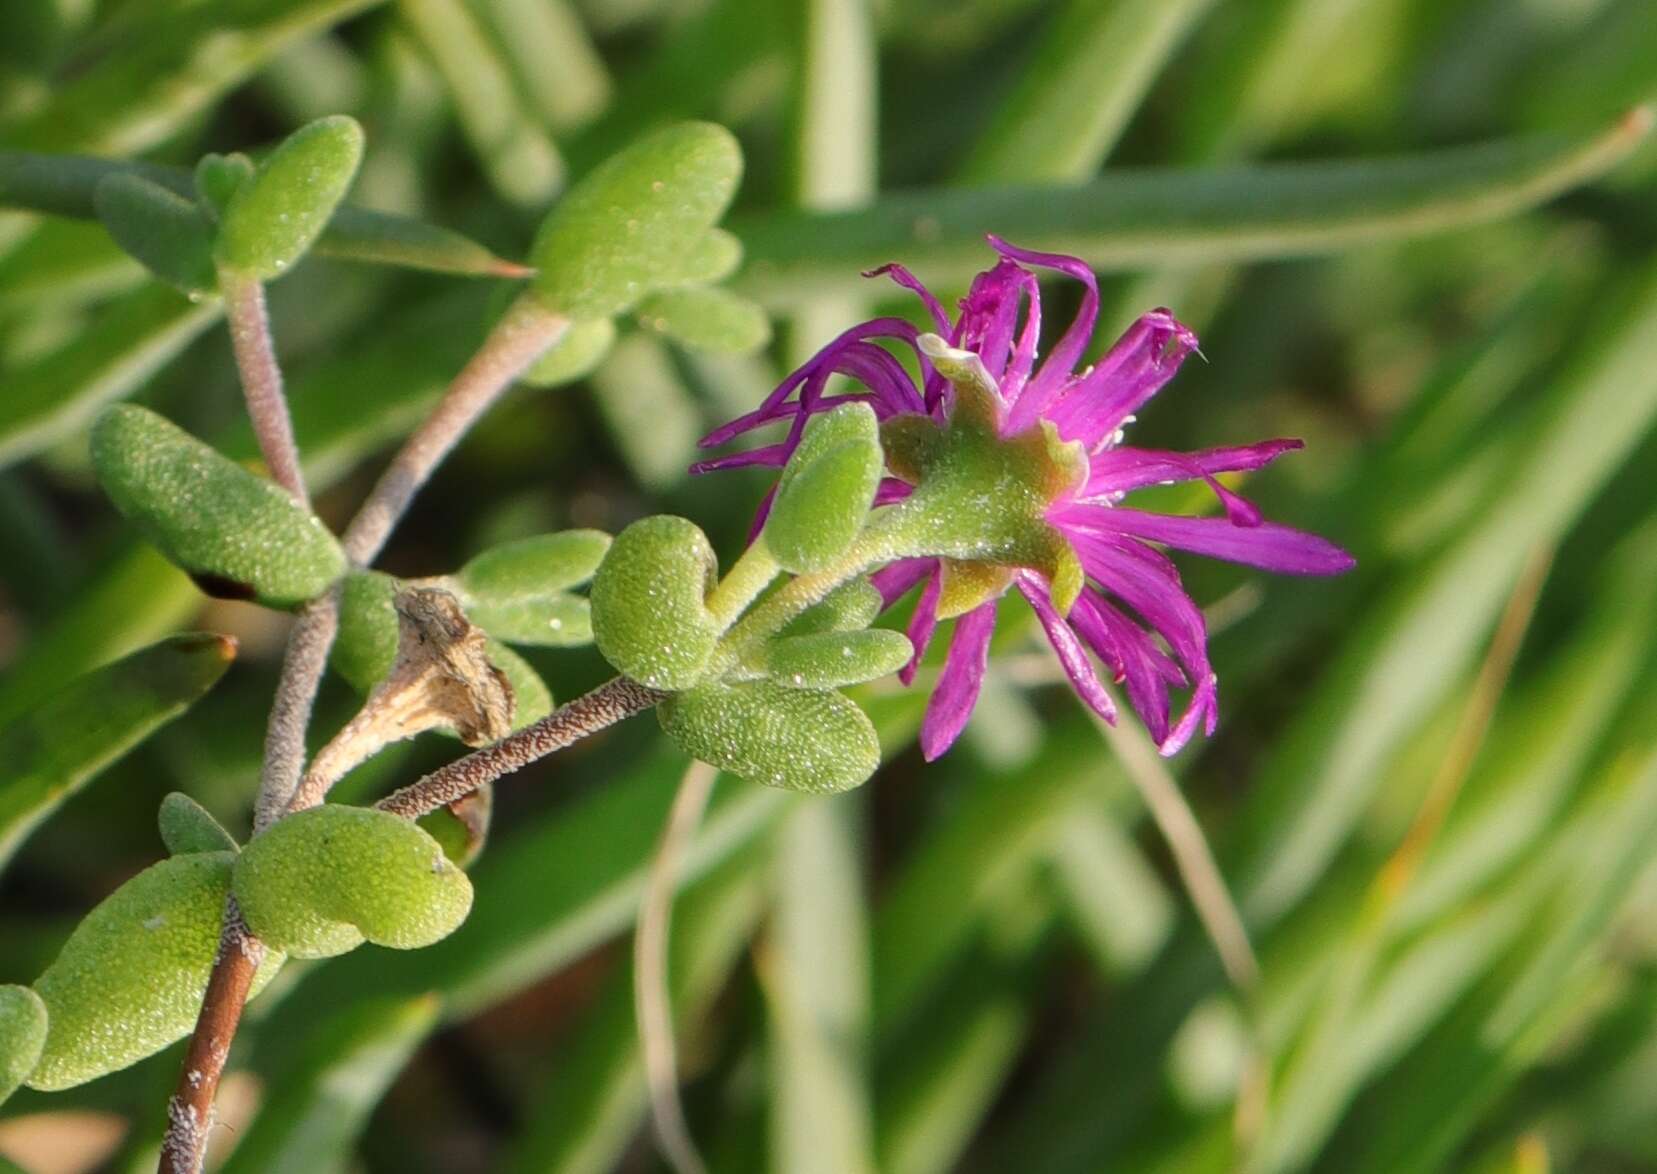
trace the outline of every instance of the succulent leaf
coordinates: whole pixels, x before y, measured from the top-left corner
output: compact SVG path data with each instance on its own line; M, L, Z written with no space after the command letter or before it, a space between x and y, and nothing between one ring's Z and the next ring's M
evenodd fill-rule
M834 794L863 783L879 765L879 744L872 724L862 710L843 695L829 690L791 689L767 680L735 684L709 683L671 697L657 709L664 729L686 754L753 782L801 792Z
M267 282L279 276L302 257L322 233L354 180L363 152L363 131L356 121L346 116L329 116L306 125L285 139L230 196L221 215L214 257L220 266Z
M217 950L234 853L214 852L178 856L159 862L132 878L102 902L77 927L58 956L33 986L49 1012L48 1034L40 1060L25 1083L44 1092L68 1088L138 1062L192 1031ZM275 949L268 951L252 986L256 994L283 964L283 954Z
M291 608L323 593L346 569L345 555L325 525L274 482L257 476L151 411L132 405L119 405L106 411L91 431L92 459L101 484L118 509L175 564L186 570L209 595L256 600L270 607Z
M175 856L207 852L238 851L239 846L234 838L204 807L183 792L170 792L163 800L158 811L158 824L161 837L170 854Z
M699 679L720 635L720 626L704 602L718 569L715 555L703 532L687 519L659 514L636 521L618 534L595 575L590 593L594 636L601 653L620 671L649 686L662 689L685 689Z
M444 938L463 922L473 902L471 885L465 874L451 863L436 840L413 823L377 810L325 804L281 819L251 841L235 859L233 889L249 926L261 939L298 957L327 957L346 952L366 941L399 949L421 948Z
M571 189L544 223L531 250L531 263L539 270L532 287L546 305L575 319L597 319L628 310L655 288L678 282L662 279L683 265L685 250L700 243L728 206L742 172L742 153L731 133L712 123L688 122L669 126L643 137L610 158Z
M871 507L882 473L884 461L876 418L868 404L846 404L812 419L782 474L765 528L765 541L781 566L798 574L824 569L845 552L862 528Z

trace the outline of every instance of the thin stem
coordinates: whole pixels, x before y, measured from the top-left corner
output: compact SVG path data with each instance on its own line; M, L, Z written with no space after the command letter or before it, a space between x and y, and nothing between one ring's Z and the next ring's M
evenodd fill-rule
M347 554L356 564L367 565L378 555L396 524L436 468L482 414L539 357L565 334L570 320L544 306L528 292L515 301L465 367L456 376L433 412L405 442L347 529L342 542Z
M1097 718L1095 723L1101 730L1146 804L1173 857L1178 874L1233 986L1247 993L1256 987L1259 977L1258 964L1241 917L1215 861L1204 834L1164 762L1143 730L1128 723L1114 727Z
M624 677L617 677L498 742L452 762L380 801L377 808L412 820L473 793L482 786L637 713L650 709L670 695Z
M723 628L731 625L753 601L776 578L780 568L761 536L755 539L732 566L714 590L707 596L706 606Z
M291 629L274 702L268 723L254 827L255 835L280 817L297 791L304 768L306 737L314 703L338 626L339 612L335 593L331 592L305 605Z
M678 1093L676 1046L669 980L669 943L673 898L677 885L680 859L697 832L719 772L703 762L692 762L679 786L656 854L650 863L640 907L634 942L634 996L653 1122L659 1149L678 1174L704 1174L706 1168L689 1133Z
M264 956L264 946L249 932L233 897L227 900L218 952L175 1090L168 1104L168 1126L160 1151L160 1174L199 1174L205 1157L208 1136L212 1126L216 1093L251 985Z
M283 380L274 350L263 284L251 276L221 270L219 280L233 351L254 433L264 461L273 480L288 490L302 504L309 505L283 386Z

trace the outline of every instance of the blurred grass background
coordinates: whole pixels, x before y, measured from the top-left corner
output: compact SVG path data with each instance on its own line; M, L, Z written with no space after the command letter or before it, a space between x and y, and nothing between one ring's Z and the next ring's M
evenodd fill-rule
M961 747L924 771L912 743L922 695L869 686L889 765L860 793L809 801L722 781L677 912L673 956L689 1123L716 1171L794 1174L1153 1171L1657 1170L1657 152L1649 143L1600 177L1634 133L1624 114L1657 91L1657 3L1625 0L9 0L0 13L0 147L191 161L204 151L256 146L321 113L351 112L370 135L356 202L424 217L515 257L562 184L658 120L713 117L738 131L750 162L733 229L750 243L742 286L778 311L775 352L742 360L679 351L637 329L582 386L515 393L486 419L425 492L382 565L411 576L449 571L486 543L565 525L617 528L646 511L689 515L734 556L765 478L683 476L697 434L763 395L785 366L889 296L853 280L868 240L946 289L977 232L1071 234L1106 268L1105 341L1142 309L1166 303L1201 332L1204 352L1142 415L1134 442L1182 448L1299 435L1308 447L1247 486L1272 516L1330 535L1360 558L1344 581L1299 583L1186 560L1187 582L1212 617L1224 715L1218 737L1171 762L1245 915L1262 967L1256 991L1231 990L1129 779L1146 761L1133 730L1108 740L1084 718L1026 625L1000 634L985 697ZM471 921L436 949L295 967L252 1011L225 1100L228 1171L653 1171L625 948L643 868L684 765L643 720L503 783ZM94 224L0 212L0 716L106 659L185 626L235 633L243 653L223 683L35 833L0 881L0 981L30 981L90 904L159 854L153 811L178 788L245 830L283 625L248 605L211 602L129 537L90 481L83 429L98 404L132 394L241 456L252 452L216 312L147 281ZM320 512L338 524L480 336L498 296L485 282L314 260L271 289L276 328ZM152 1169L178 1050L64 1095L21 1094L0 1113L0 1150L33 1170ZM1342 190L1207 171L1261 160L1353 162L1528 134L1564 136L1531 164L1469 161L1424 178L1427 212L1363 170ZM365 798L454 753L432 738L383 754L348 783ZM606 675L589 650L532 658L561 698ZM337 728L355 702L337 679L326 685L317 732ZM851 228L810 212L860 206L897 189Z

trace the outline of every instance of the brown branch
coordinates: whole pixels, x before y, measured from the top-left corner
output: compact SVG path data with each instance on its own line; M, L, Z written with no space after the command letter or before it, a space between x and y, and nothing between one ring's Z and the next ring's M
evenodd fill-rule
M190 1040L176 1089L168 1105L168 1126L160 1152L159 1170L164 1174L200 1174L213 1121L215 1096L251 985L264 956L264 946L249 932L233 897L228 899L219 947L193 1035Z
M283 386L282 375L275 355L262 282L245 275L221 272L220 285L235 358L250 418L262 457L273 480L288 490L302 504L309 505Z
M542 305L533 295L524 294L511 306L464 368L456 376L432 413L408 439L382 475L346 531L342 541L348 557L358 565L372 563L414 497L439 464L476 421L530 365L565 334L570 320Z
M450 763L380 801L377 808L412 820L469 795L480 787L624 719L654 707L669 695L624 677L617 677L559 708L547 716L488 747Z

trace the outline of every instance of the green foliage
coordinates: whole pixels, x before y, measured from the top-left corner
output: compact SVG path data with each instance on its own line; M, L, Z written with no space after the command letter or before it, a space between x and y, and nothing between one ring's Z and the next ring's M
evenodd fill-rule
M817 633L855 631L869 626L880 612L883 602L880 592L867 579L859 578L838 587L817 604L803 612L781 630L782 637L811 635Z
M830 690L785 687L765 680L731 685L714 683L698 686L667 700L659 709L663 728L685 753L755 783L815 794L827 794L847 790L864 782L879 765L879 746L873 726L858 705Z
M764 668L776 683L795 688L830 689L873 680L899 670L914 654L909 641L902 633L886 630L828 632L779 638L768 643L764 650Z
M594 578L590 594L594 635L600 651L618 670L650 686L663 689L684 689L699 679L720 635L720 626L704 602L717 574L717 560L702 530L686 519L660 514L634 522L617 535Z
M247 156L237 153L226 155L210 153L201 157L194 170L193 179L197 200L216 223L222 218L233 197L255 174L254 164Z
M32 831L105 769L164 725L176 719L218 682L236 653L235 643L224 636L180 635L87 674L12 719L0 732L0 855L2 869Z
M826 569L847 550L865 523L885 465L875 414L867 404L845 404L811 420L781 476L764 532L765 541L783 568L800 573Z
M49 1091L64 1089L126 1067L185 1036L193 1028L219 941L221 924L235 853L217 852L172 857L142 871L104 900L79 924L55 960L33 985L49 1013L49 1030L41 1059L27 1081L29 1087ZM253 981L256 994L284 962L279 950L272 950Z
M1180 450L1302 435L1307 451L1240 480L1271 518L1331 536L1360 557L1340 583L1269 578L1172 553L1208 622L1222 701L1220 734L1166 764L1244 905L1264 981L1231 993L1135 787L1152 761L1128 712L1108 743L1076 713L1023 606L1003 606L976 717L950 758L923 772L907 749L950 639L946 622L914 685L857 689L892 767L880 790L825 802L725 777L681 859L670 968L692 1134L716 1170L1314 1171L1645 1168L1657 1150L1651 1076L1657 1025L1648 875L1654 813L1652 455L1652 152L1646 132L1657 29L1649 0L894 1L620 0L30 0L7 7L0 70L0 714L34 719L83 673L192 623L203 602L183 574L88 510L85 432L109 402L138 394L236 460L258 454L230 384L218 308L186 262L254 169L285 129L343 110L371 129L357 206L340 204L310 249L315 256L520 280L530 274L461 232L366 207L417 209L517 257L559 185L657 128L718 112L751 160L733 234L697 214L652 260L618 333L610 309L579 321L525 380L590 386L501 399L439 473L378 566L420 577L462 566L490 536L683 513L735 560L770 472L686 478L695 436L754 405L804 356L860 319L891 314L936 330L912 297L860 271L900 261L951 309L991 258L982 234L1083 257L1108 275L1087 363L1148 306L1169 305L1204 347L1129 427L1127 444ZM625 942L686 758L670 739L634 723L502 783L502 821L471 868L477 905L459 932L421 952L366 951L290 971L281 1003L248 1015L234 1061L265 1089L230 1171L420 1167L433 1153L489 1152L503 1170L597 1174L639 1157L647 1099ZM269 298L304 465L319 515L339 522L464 363L489 319L487 288L355 265L304 265ZM260 625L244 628L256 661L82 792L52 788L3 906L2 977L38 975L56 945L64 896L103 890L155 846L147 812L172 788L229 812L251 799L277 655ZM418 1076L374 1108L431 1027L481 1016L513 998L507 1067L524 1126L489 1128L444 1108ZM841 641L897 657L873 587L858 581L763 640L715 652L723 685L779 672L778 651L832 676ZM171 1057L80 1092L15 1098L11 1111L118 1109L140 1123L112 1168L151 1169ZM351 574L336 663L367 691L395 656L394 578ZM669 308L737 305L707 285L779 311L778 345L747 357L671 345ZM145 708L91 692L50 726L57 779L144 737ZM1510 674L1479 670L1532 552L1554 549L1553 567ZM465 602L496 639L535 637L575 584ZM436 742L382 755L343 783L363 796L404 784L459 750ZM888 468L935 460L943 436L917 418L885 424ZM1411 880L1388 864L1418 812L1455 793ZM536 666L571 697L607 673L590 653L536 652ZM1004 570L951 564L945 613L1006 584ZM38 753L2 734L0 797L40 783ZM1068 327L1076 283L1043 278L1044 350ZM1151 487L1125 506L1213 513L1200 487ZM446 810L421 822L457 864L479 840ZM1004 540L964 505L951 520L966 558ZM319 694L313 748L356 706L331 683ZM634 251L600 226L569 257ZM545 686L497 643L522 703ZM963 458L962 488L998 474ZM1063 570L1054 542L1021 552Z
M574 321L561 339L544 353L523 376L523 381L537 387L554 387L578 381L593 372L607 357L616 340L617 332L613 317Z
M0 1104L4 1103L28 1078L38 1063L44 1047L48 1031L48 1012L42 999L31 988L15 985L0 986Z
M322 593L345 571L345 556L326 527L279 486L244 469L151 411L133 406L118 406L102 415L92 434L92 457L101 485L119 510L207 593L232 598L251 598L272 607L293 607Z
M416 949L440 940L462 924L472 905L472 887L464 872L451 864L440 845L422 829L395 816L370 809L328 805L283 818L249 843L235 860L233 889L250 928L262 939L299 958L328 957L347 952L366 941L398 949Z
M733 195L743 167L740 148L727 130L710 123L676 123L641 139L611 157L569 191L543 225L531 250L531 262L538 268L533 289L547 305L578 320L605 317L631 308L662 283L661 276L721 218Z
M174 856L191 854L240 850L236 840L209 812L193 799L180 792L171 792L163 799L158 812L158 829L167 850Z
M771 339L770 322L763 309L747 299L723 289L693 286L656 291L638 305L638 317L642 324L685 345L718 352L748 354L763 348Z
M94 206L101 222L116 242L157 276L188 293L197 295L215 288L212 225L198 205L141 176L129 173L108 175L95 189Z
M363 131L353 118L338 116L316 120L287 137L253 174L237 185L221 213L214 255L219 266L266 282L280 276L306 253L321 234L354 180L363 152Z
M513 643L566 647L591 643L592 633L587 600L570 594L569 590L590 580L610 546L610 536L595 530L571 530L537 536L497 546L473 558L458 571L455 578L472 621L499 639Z
M321 1172L339 1169L379 1100L436 1023L442 1002L433 995L406 998L368 998L326 1020L292 1070L283 1073L275 1095L265 1105L222 1169L228 1174L259 1174L278 1170Z
M383 572L355 570L347 573L341 585L339 629L330 651L330 664L359 692L366 693L387 676L396 660L399 632L394 600L402 585L396 578Z

